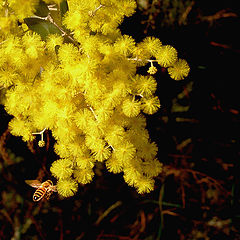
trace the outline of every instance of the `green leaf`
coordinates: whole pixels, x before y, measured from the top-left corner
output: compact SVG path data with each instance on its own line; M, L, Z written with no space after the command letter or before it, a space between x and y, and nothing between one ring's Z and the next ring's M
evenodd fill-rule
M63 0L60 4L60 8L61 16L62 18L65 14L69 9L68 10L68 5L67 0Z
M61 31L53 24L48 21L36 18L32 17L34 18L25 18L24 20L28 27L33 31L39 34L43 40L47 40L46 39L49 34L57 34L61 35Z
M40 0L39 4L36 9L35 15L38 16L43 17L47 17L49 13L49 10L47 4L41 0Z

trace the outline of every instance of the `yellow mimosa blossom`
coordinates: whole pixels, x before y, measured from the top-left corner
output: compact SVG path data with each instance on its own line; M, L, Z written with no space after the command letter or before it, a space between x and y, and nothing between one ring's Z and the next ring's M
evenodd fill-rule
M154 180L151 178L149 178L144 176L140 178L139 178L137 182L136 181L136 185L138 193L142 194L143 193L148 193L154 189Z
M72 164L73 164L71 160L69 159L60 159L56 161L52 164L52 165L50 169L52 173L56 178L61 179L69 178L72 175L73 171Z
M115 47L117 51L118 51L126 56L130 54L131 54L135 47L135 43L132 37L130 36L125 35L117 39L115 43L114 44Z
M134 89L135 87L137 91L137 95L138 93L141 97L141 95L146 96L152 95L156 90L157 86L157 83L155 79L151 76L142 76L138 75L137 75L135 80L134 78Z
M130 16L134 13L136 6L136 0L70 0L62 2L62 0L10 0L0 2L0 87L3 98L2 103L8 114L13 115L8 127L12 135L23 137L23 141L33 141L37 133L41 133L41 141L37 137L38 147L43 147L45 143L45 129L55 141L54 150L59 158L51 164L50 171L57 180L57 191L63 197L71 197L78 191L78 184L86 184L92 181L94 174L93 170L97 161L103 162L111 173L122 173L127 184L136 188L139 194L150 192L154 187L154 179L162 170L162 165L156 158L158 147L150 138L147 128L146 114L153 114L160 108L159 96L156 96L157 82L154 77L148 74L155 74L158 68L152 63L168 68L169 76L176 80L182 79L188 75L189 67L185 60L177 60L177 53L176 49L168 45L163 46L160 40L154 37L148 37L137 43L130 35L122 35L119 26L125 16ZM148 66L150 62L151 66L144 74L137 68L140 66ZM68 7L64 10L62 3L67 3ZM44 10L45 14L38 10Z
M9 4L9 7L12 8L17 17L21 20L32 15L35 11L35 8L38 4L39 0L8 0Z
M160 47L156 53L155 56L160 66L167 67L172 65L177 59L177 53L176 49L169 45L165 45L165 46Z
M143 44L144 44L146 49L154 56L159 50L159 49L162 45L162 42L158 39L154 37L148 37L143 40Z
M146 98L142 99L142 106L143 112L150 114L152 114L156 112L160 107L161 106L158 97L148 97L150 98Z
M93 170L90 168L76 168L73 173L74 178L76 179L78 183L85 184L91 182L93 178L94 174Z
M68 178L70 179L60 179L57 183L57 190L59 194L63 197L68 197L72 196L77 192L78 188L78 184L75 180Z
M141 104L138 102L134 100L128 99L124 101L122 107L123 112L126 116L131 117L137 116L140 112L140 108Z
M185 78L187 76L188 76L190 69L186 61L187 60L181 59L179 59L179 60L175 62L172 66L168 68L168 70L170 77L174 79L175 80L181 80Z

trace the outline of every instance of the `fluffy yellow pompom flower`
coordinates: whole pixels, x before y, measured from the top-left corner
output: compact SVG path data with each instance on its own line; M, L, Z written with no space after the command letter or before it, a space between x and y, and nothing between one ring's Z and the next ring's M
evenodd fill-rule
M112 157L106 161L106 166L109 171L112 172L116 174L116 173L120 173L123 169L122 166L123 168L121 161L118 160L115 156L116 155L112 155Z
M113 113L113 110L105 106L99 106L99 107L95 112L97 116L99 122L105 121L109 119Z
M59 156L63 158L66 157L66 158L70 156L69 153L68 148L63 144L59 144L59 142L57 143L55 143L54 148L55 153L59 155Z
M59 179L64 179L69 178L72 174L73 173L72 166L72 161L69 159L60 159L56 161L52 164L50 170L55 177Z
M84 131L88 128L88 125L92 122L94 122L94 118L93 115L89 109L84 108L84 109L79 110L75 115L75 118L74 119L76 124L79 128L80 129Z
M36 58L40 57L38 56L43 54L43 50L44 43L41 39L40 35L39 35L35 33L27 33L23 36L22 40L25 47L25 51L28 56L29 57L33 59L38 59Z
M148 37L144 39L143 42L145 48L153 55L155 55L158 51L161 46L162 46L162 42L158 39L154 37Z
M137 180L136 185L137 190L139 194L148 193L154 189L154 180L152 178L148 178L148 177L143 176Z
M143 162L143 167L142 167L144 174L148 177L155 177L162 172L162 168L163 164L159 162L159 160L158 159L154 159L154 160Z
M148 161L153 159L156 155L158 150L157 144L155 142L149 143L151 142L145 142L147 143L142 142L141 147L140 151L139 149L139 154L140 154L142 158Z
M90 183L92 181L94 174L93 170L91 168L87 168L83 169L77 168L77 169L73 171L75 172L73 174L75 179L76 179L78 183L85 184Z
M63 37L56 34L53 34L49 35L47 39L47 43L46 45L49 50L54 51L55 51L55 48L58 44L60 47L63 43Z
M59 48L58 55L60 61L64 64L70 64L70 65L79 57L79 53L78 49L71 44L66 44L66 43L64 44Z
M121 145L122 146L117 146L115 154L117 159L122 161L123 162L129 161L130 160L134 157L136 150L134 146L134 145L129 142L126 142Z
M7 16L2 17L1 15L0 20L0 32L1 36L2 36L6 35L5 36L9 35L11 30L16 27L17 27L17 21L16 16L12 15L8 15L10 16L5 17Z
M151 65L148 72L153 75L157 69L153 64L158 63L163 67L167 67L171 77L178 80L187 75L189 71L188 66L181 60L177 61L177 52L172 46L163 46L159 39L152 37L147 37L141 42L137 44L131 36L123 35L117 27L125 17L132 15L137 2L133 0L96 0L92 1L82 0L2 0L0 4L0 33L2 37L0 48L0 87L4 87L4 103L6 111L14 117L8 127L14 135L23 136L23 140L31 140L36 129L48 129L56 141L55 150L60 159L54 162L51 167L51 173L58 180L57 187L59 194L65 197L74 195L78 188L78 183L84 184L90 182L94 175L93 168L97 161L106 162L106 167L110 172L117 173L123 172L124 178L129 185L136 187L139 193L148 192L153 189L153 180L162 170L161 164L155 159L157 155L157 145L151 142L146 126L146 117L141 111L148 114L156 113L161 104L155 93L157 86L156 80L151 76L136 75L138 66ZM55 7L52 19L42 16L41 8L45 6L43 2L51 4L50 13ZM58 30L67 32L61 36L57 35L50 35ZM27 22L25 18L34 14L40 14ZM61 3L68 4L69 8L64 10ZM39 146L45 145L41 138ZM3 18L5 12L8 16ZM35 11L35 7L41 11ZM60 17L64 12L64 18Z
M12 134L16 136L22 136L23 140L26 141L30 141L34 139L34 135L33 137L30 126L28 126L27 121L18 119L19 118L14 118L10 121L9 126L9 128Z
M17 17L21 20L33 14L37 5L39 1L40 0L8 0L9 6L14 12Z
M126 183L130 186L136 186L134 185L138 182L138 178L139 180L141 176L140 172L135 169L136 168L130 167L126 167L128 168L124 168L124 173L123 177Z
M177 59L177 50L171 46L170 45L166 45L161 47L160 47L157 52L155 56L160 66L167 67L172 65Z
M110 148L105 146L106 145L101 144L103 145L97 145L100 147L97 149L93 150L93 154L94 158L98 161L102 161L100 162L104 161L104 160L109 158L111 154L111 152Z
M110 143L113 145L115 145L122 141L125 134L124 128L120 126L116 125L111 125L113 126L109 125L107 130L105 139Z
M151 76L145 76L137 75L136 80L134 82L135 87L137 91L137 94L141 95L146 96L152 95L156 90L157 86L157 83L155 79Z
M58 181L57 184L57 189L58 193L64 197L68 197L72 196L76 193L78 189L78 185L77 182L70 178L68 179L63 179Z
M80 158L76 158L76 163L78 167L82 169L87 168L93 168L94 166L94 160L91 158L81 157L83 158L78 157Z
M117 1L115 2L114 0L114 4L118 5L119 7L119 11L121 12L128 17L132 15L135 11L136 7L136 1L130 1L132 0L128 1L130 0L126 1ZM106 2L108 2L107 0Z
M131 53L132 53L133 50L135 46L135 42L131 36L125 35L117 39L114 45L115 49L126 56Z
M123 112L126 116L131 117L137 116L140 112L140 105L142 105L138 102L134 100L132 100L128 99L124 101L122 107Z
M159 107L160 109L160 102L158 98L159 97L152 97L150 98L143 98L142 101L142 106L141 106L143 110L144 113L151 114L155 113L158 109Z
M179 60L175 62L172 66L168 68L168 71L171 78L175 80L181 80L185 78L187 76L188 76L190 69L188 63L183 59L179 59Z

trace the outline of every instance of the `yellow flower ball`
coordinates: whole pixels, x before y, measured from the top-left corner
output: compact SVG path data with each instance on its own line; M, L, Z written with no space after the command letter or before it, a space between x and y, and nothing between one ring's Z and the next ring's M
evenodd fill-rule
M143 177L139 178L136 184L136 187L139 194L148 193L154 189L154 181L153 179L148 177L142 176Z
M171 46L170 45L166 45L161 47L160 47L158 51L155 56L160 66L167 67L172 65L177 59L177 50Z
M175 62L172 66L168 68L168 71L171 78L175 80L181 80L185 78L189 74L190 68L187 62L183 59L179 59L179 60Z
M123 102L122 109L124 114L129 117L133 117L137 116L140 112L140 103L134 100L133 100L128 99Z
M77 182L82 184L86 184L91 182L94 176L94 173L92 169L91 168L87 168L83 169L77 168L78 169L74 170L74 177L77 181Z
M64 179L69 178L72 174L73 173L72 166L73 163L72 162L70 159L60 159L54 162L53 163L50 169L50 170L55 177L59 179Z
M123 169L123 167L121 161L120 161L117 159L116 158L114 154L111 158L106 161L106 166L109 171L115 173L120 173Z
M160 106L160 102L158 98L159 97L153 97L149 98L146 98L142 99L142 108L144 113L151 114L155 113L161 105Z
M68 197L72 196L77 192L78 188L78 183L72 179L70 178L68 179L63 179L58 181L57 184L57 190L60 195L64 197Z

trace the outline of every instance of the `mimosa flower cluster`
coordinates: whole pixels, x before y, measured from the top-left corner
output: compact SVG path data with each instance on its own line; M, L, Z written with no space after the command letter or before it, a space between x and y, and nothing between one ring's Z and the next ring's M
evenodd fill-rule
M178 58L176 49L171 46L163 45L159 39L152 37L145 38L142 42L137 44L131 36L122 35L118 27L125 16L131 16L134 12L136 5L135 1L129 0L70 0L66 1L10 0L0 0L0 86L6 97L2 100L7 112L13 116L9 126L11 133L17 136L22 136L23 141L32 141L38 132L44 135L43 129L49 129L56 140L55 151L61 158L53 163L50 170L57 181L57 188L60 195L67 197L74 195L77 191L79 183L84 184L91 182L94 176L94 168L96 161L104 162L109 171L115 173L122 173L127 184L136 188L139 193L147 193L154 189L154 179L162 170L162 165L156 157L157 151L157 145L150 140L146 125L145 114L153 114L160 108L160 102L155 93L158 84L152 75L157 72L156 64L167 68L171 77L176 80L180 80L188 75L189 67L186 61ZM144 75L136 74L137 66L151 65L149 71ZM35 9L42 8L49 10L46 16L38 16ZM47 36L42 34L40 30L42 25L49 28ZM62 3L68 4L68 11L62 12ZM43 136L38 146L44 146ZM50 29L57 29L58 33L53 33ZM29 19L33 22L31 26Z

